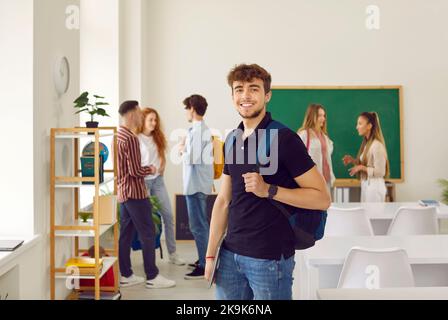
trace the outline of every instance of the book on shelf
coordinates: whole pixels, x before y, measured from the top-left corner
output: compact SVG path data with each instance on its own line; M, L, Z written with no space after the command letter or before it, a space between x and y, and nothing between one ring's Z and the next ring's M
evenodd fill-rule
M82 177L94 177L95 175L94 165L95 161L93 156L83 156L80 158L81 162L81 169ZM104 169L103 158L101 154L99 157L99 177L100 183L104 182ZM94 182L83 182L83 184L94 184Z
M78 268L79 272L79 275L84 276L95 276L95 272L96 272L95 268ZM99 266L99 272L101 275L102 270L102 266Z
M95 268L95 260L94 258L86 257L75 257L68 260L65 265L66 267L75 266L79 268ZM100 258L99 260L99 264L101 267L103 263L103 259Z

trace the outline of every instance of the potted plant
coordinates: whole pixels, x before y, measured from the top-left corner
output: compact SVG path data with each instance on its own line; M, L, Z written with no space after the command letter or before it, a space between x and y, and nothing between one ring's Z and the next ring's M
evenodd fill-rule
M445 202L443 203L448 204L448 180L444 179L440 179L439 182L439 183L443 189L442 192L442 202Z
M74 108L79 110L74 114L78 114L84 112L90 114L91 120L86 122L86 128L98 128L98 122L94 120L94 115L105 116L109 116L106 111L102 106L110 105L109 103L102 101L98 101L106 98L97 95L93 95L95 102L91 103L88 92L84 92L73 102L75 103Z
M88 219L91 218L91 212L80 211L78 214L78 215L81 219L81 224L89 224Z

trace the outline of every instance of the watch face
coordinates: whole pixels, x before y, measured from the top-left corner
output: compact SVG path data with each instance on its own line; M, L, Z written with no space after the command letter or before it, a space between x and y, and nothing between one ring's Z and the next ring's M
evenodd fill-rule
M70 69L68 59L65 57L61 57L63 58L58 59L55 66L54 73L54 80L56 89L59 94L63 94L64 93L68 90L70 79Z

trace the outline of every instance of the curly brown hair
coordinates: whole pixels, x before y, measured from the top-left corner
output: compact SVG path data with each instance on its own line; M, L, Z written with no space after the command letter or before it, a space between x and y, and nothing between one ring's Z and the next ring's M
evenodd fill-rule
M229 86L233 89L233 83L236 81L247 82L251 82L254 78L259 79L263 81L264 85L264 89L266 94L271 91L271 86L272 78L270 74L266 70L260 66L256 64L241 64L235 66L228 75L227 79Z

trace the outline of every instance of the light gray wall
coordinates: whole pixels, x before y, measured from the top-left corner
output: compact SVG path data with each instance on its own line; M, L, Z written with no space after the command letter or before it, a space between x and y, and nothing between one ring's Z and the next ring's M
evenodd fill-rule
M75 110L72 103L79 94L79 30L70 30L66 28L66 8L70 5L79 5L79 0L35 0L34 14L34 145L36 146L34 156L35 223L36 233L42 234L42 254L43 272L41 276L44 281L42 289L42 298L50 298L49 261L50 200L49 195L50 187L50 128L57 128L74 127L79 125L79 116L74 114ZM58 140L56 144L56 175L73 175L73 140L64 141ZM69 59L71 73L69 90L63 95L59 97L53 84L53 70L56 60L59 56L65 56ZM56 193L56 224L71 224L71 218L73 214L73 193L72 189L62 190L58 189ZM72 239L58 238L56 244L57 251L56 258L57 267L61 267L71 255ZM57 280L57 298L64 299L67 293L64 280Z

